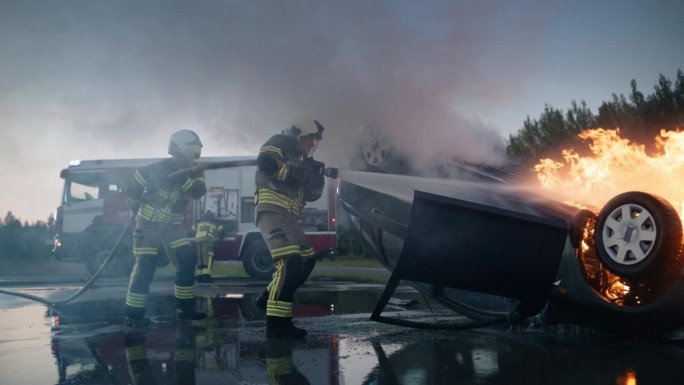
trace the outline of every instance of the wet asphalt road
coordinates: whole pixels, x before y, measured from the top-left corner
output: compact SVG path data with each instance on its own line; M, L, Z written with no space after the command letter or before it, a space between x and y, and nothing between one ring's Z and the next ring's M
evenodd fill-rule
M540 329L512 330L506 325L471 330L443 331L411 329L368 320L384 285L328 281L310 281L298 293L295 306L295 323L309 331L307 338L266 340L264 314L252 304L253 299L263 288L264 283L245 279L197 285L199 305L210 314L207 320L190 324L178 324L173 321L175 309L171 281L154 281L148 303L148 314L155 322L149 327L126 332L122 326L126 279L100 280L93 288L71 303L53 308L40 303L8 295L0 295L0 384L317 384L602 384L632 385L684 383L684 343L625 339L570 327L549 327ZM383 314L412 320L451 321L459 320L406 285L394 294L398 298L416 301L411 307L389 306ZM78 289L82 283L33 282L0 287L54 300L65 298Z

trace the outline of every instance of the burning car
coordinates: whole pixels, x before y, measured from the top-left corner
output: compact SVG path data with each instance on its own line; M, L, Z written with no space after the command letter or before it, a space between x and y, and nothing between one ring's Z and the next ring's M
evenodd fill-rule
M392 274L371 318L383 322L416 327L446 327L450 325L427 325L383 316L382 311L399 283L406 281L428 296L456 312L472 319L474 325L496 322L522 322L532 319L549 324L558 323L581 325L629 335L661 335L684 326L684 279L682 275L683 259L680 255L682 240L682 224L678 213L668 201L655 194L632 190L617 194L600 208L582 208L543 196L535 189L497 180L449 179L351 171L342 173L339 182L339 199L354 228L367 248ZM470 326L454 324L455 328Z

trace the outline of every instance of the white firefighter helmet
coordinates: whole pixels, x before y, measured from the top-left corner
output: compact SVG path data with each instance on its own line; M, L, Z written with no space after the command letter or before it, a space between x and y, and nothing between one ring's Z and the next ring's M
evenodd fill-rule
M298 138L309 135L314 136L318 141L322 140L322 133L324 129L323 125L316 120L308 118L299 119L294 122L288 127L283 130L283 134L296 138Z
M203 146L199 137L194 131L188 130L180 130L175 132L170 136L168 148L168 153L175 157L179 156L182 157L190 163L199 159L201 154L201 149Z
M288 127L284 129L282 133L291 137L300 139L300 143L306 142L305 146L308 150L308 155L312 156L322 138L322 133L324 129L323 125L316 120L308 118L298 119Z

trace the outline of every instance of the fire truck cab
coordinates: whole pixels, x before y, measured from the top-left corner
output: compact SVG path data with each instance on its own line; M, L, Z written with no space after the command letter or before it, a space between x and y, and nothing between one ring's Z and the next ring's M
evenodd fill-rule
M116 159L72 161L59 175L64 181L62 197L55 215L56 232L53 242L53 256L59 260L84 262L93 275L98 270L116 243L120 242L114 258L101 274L105 276L122 276L130 273L134 260L132 253L132 226L127 226L131 219L131 211L127 201L126 187L135 170L160 160L161 158L142 159ZM206 210L212 210L223 229L223 237L214 243L215 261L241 260L246 273L253 278L267 280L271 278L273 266L270 254L264 241L254 223L254 180L255 166L241 166L237 167L206 170L207 192L202 198L190 201L184 225L193 238L192 225ZM333 256L336 251L335 212L336 183L327 178L325 192L319 200L306 204L302 218L302 225L318 256ZM254 157L203 157L201 163L249 160Z

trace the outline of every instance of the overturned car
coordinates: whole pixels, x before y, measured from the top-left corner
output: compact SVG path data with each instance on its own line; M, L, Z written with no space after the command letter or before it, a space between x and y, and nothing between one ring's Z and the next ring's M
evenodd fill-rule
M684 280L682 274L683 260L680 255L682 240L682 224L678 213L666 200L654 195L636 191L619 194L598 210L581 209L539 196L533 190L497 180L451 180L355 171L343 172L339 181L339 201L365 246L392 274L371 318L383 322L416 327L454 328L499 322L523 323L532 320L550 324L575 324L623 334L659 336L684 326ZM382 316L383 310L398 284L404 280L448 308L473 320L471 324L429 325Z

